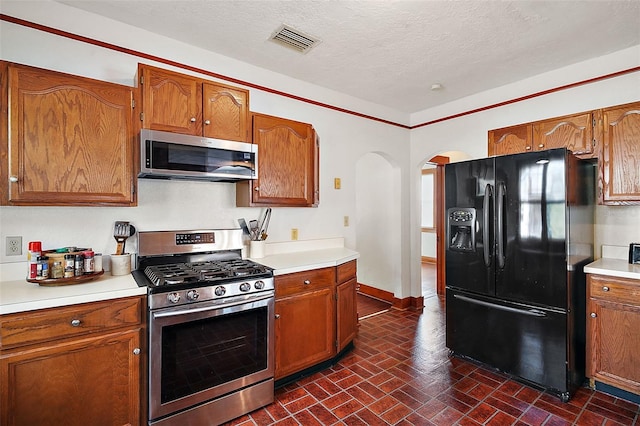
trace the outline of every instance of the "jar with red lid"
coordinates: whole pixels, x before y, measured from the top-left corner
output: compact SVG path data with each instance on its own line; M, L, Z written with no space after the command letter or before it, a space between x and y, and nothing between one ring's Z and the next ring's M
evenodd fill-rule
M92 274L95 272L94 253L93 251L88 250L83 252L84 260L84 274Z

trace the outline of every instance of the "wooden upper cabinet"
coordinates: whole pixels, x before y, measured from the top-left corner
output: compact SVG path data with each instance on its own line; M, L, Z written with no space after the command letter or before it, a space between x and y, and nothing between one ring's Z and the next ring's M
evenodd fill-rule
M488 131L488 156L513 154L532 150L533 137L531 124L526 124L522 125L514 126Z
M141 119L143 128L221 139L249 142L248 126L249 120L249 91L205 80L175 72L140 64L138 69L139 81L142 88L142 110Z
M533 124L533 150L542 150L565 147L577 155L590 154L594 153L594 123L593 112L585 113L541 121Z
M203 84L203 135L207 137L245 142L249 140L248 123L249 125L249 92L245 90L230 87L225 85L209 83Z
M603 144L602 153L599 164L600 172L600 183L604 204L640 204L640 102L629 104L608 108L602 110L603 124Z
M12 205L121 205L128 206L136 204L134 167L133 91L131 87L20 65L10 64L8 68L10 140L8 162L9 175L8 194L4 201Z
M142 88L142 128L196 135L202 135L202 115L201 111L202 99L202 83L193 77L157 68L139 65L139 82Z
M253 143L258 144L258 180L239 182L236 189L237 206L318 206L318 189L317 185L318 169L318 141L313 127L309 124L261 114L253 113L252 117Z

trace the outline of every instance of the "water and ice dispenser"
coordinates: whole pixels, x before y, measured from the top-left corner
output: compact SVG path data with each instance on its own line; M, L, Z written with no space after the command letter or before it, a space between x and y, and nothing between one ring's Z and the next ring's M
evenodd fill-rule
M448 209L447 215L448 221L447 229L448 243L448 249L458 251L475 251L475 237L477 229L476 213L476 209L472 208L461 208L456 207Z

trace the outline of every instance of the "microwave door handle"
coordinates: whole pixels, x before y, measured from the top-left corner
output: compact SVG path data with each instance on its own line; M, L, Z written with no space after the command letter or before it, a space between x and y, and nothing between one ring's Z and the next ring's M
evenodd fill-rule
M483 238L483 252L484 262L486 267L490 267L491 263L491 251L492 245L490 239L490 210L492 203L491 203L493 196L493 189L491 184L486 184L483 202L483 228L482 232Z

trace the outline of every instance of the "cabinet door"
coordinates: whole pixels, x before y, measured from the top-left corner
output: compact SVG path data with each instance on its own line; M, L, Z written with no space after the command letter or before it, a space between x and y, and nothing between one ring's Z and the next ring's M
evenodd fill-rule
M636 394L640 394L640 332L640 306L629 305L620 303L614 303L603 300L591 298L589 302L589 315L587 321L587 376Z
M258 114L253 114L253 142L258 145L258 179L250 182L239 183L237 190L237 206L314 206L316 186L315 182L317 174L317 149L314 128L309 124Z
M593 152L594 139L593 138L593 121L592 112L556 118L535 123L533 134L533 146L535 150L542 150L565 147L575 154L589 154Z
M220 84L205 83L203 87L203 133L206 137L245 142L249 141L248 125L249 121L249 91Z
M489 140L488 147L488 152L489 156L511 154L525 152L532 150L532 125L528 124L498 129L489 131L488 136Z
M604 133L603 138L603 152L599 162L600 176L604 204L640 204L640 102L611 108L603 110Z
M140 83L142 90L142 128L165 131L202 136L202 82L197 78L157 68L140 65L139 69Z
M346 282L338 285L337 286L337 342L338 346L337 351L340 351L356 337L357 329L357 312L356 295L357 281L355 277Z
M11 177L9 187L9 203L16 205L75 205L100 204L135 205L134 176L134 139L132 123L132 88L120 85L23 66L11 65L9 69L10 103L10 143L9 172Z
M335 352L335 316L333 294L333 287L316 290L276 300L275 305L276 318L275 325L275 379L279 379L331 358Z
M140 347L141 331L137 329L129 331L74 340L64 343L5 353L0 356L0 383L2 390L0 423L7 426L38 425L75 425L79 426L94 425L140 425L140 383L141 357L133 352Z

